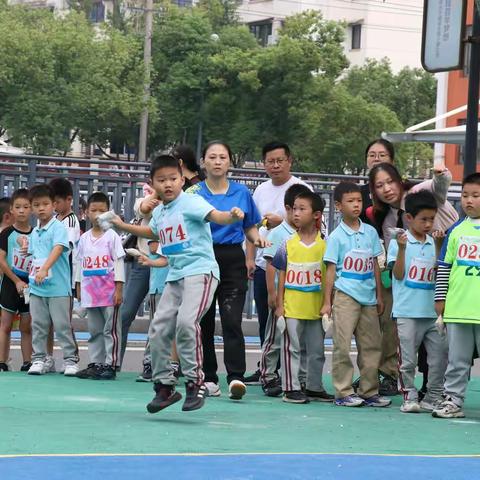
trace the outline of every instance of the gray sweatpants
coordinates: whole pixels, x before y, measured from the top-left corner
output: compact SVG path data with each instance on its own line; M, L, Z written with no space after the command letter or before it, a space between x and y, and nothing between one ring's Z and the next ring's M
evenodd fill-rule
M149 294L149 304L150 310L149 314L150 318L150 322L149 331L145 347L143 362L144 365L152 363L150 344L149 338L154 316L159 302L162 294L158 293L156 294Z
M273 310L270 309L265 329L265 340L262 347L260 366L261 377L262 385L276 378L276 372L281 353L282 333L278 327L277 318ZM306 383L307 372L306 357L307 359L304 339L300 336L300 366L298 375L300 383Z
M285 318L286 327L282 337L281 357L282 373L282 391L297 391L301 389L300 367L301 363L301 339L303 338L305 344L306 370L306 388L309 390L319 392L324 390L322 379L323 368L325 363L324 346L324 333L321 320L301 320L290 318Z
M428 374L427 394L424 399L429 402L433 402L440 399L443 392L443 384L447 365L448 351L448 346L446 337L439 334L435 325L435 318L397 318L397 326L399 341L399 350L398 354L399 366L399 378L398 380L399 388L402 392L405 400L418 401L418 393L414 383L418 350L423 341L427 352Z
M189 276L177 281L167 282L149 330L149 339L152 358L152 377L154 382L172 386L177 382L170 364L173 339L176 338L176 345L186 382L190 380L199 385L204 381L204 375L202 367L203 361L203 355L201 333L199 322L211 305L218 281L212 274Z
M448 358L448 364L445 376L444 390L446 395L451 397L454 403L461 407L464 403L465 395L468 383L474 349L476 345L478 351L480 351L480 324L447 323L447 334L449 347Z
M119 321L119 315L120 307L108 306L110 307L97 307L87 308L87 318L90 337L88 341L88 349L91 363L111 365L114 368L120 365L121 326L121 321Z
M63 351L64 361L68 363L77 363L79 359L78 354L78 347L74 336L71 322L73 302L71 296L59 297L42 297L30 294L30 311L32 319L32 346L33 348L32 361L40 360L44 361L46 355L47 339L52 322L56 337Z

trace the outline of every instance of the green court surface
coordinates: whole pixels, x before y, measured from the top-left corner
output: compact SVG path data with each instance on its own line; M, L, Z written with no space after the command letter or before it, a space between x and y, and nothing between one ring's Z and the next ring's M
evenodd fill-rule
M0 381L0 455L57 454L168 454L311 453L426 455L480 455L480 378L470 381L465 419L449 420L433 419L430 414L402 414L399 410L401 397L395 397L393 406L386 409L336 407L330 404L312 403L305 405L286 404L279 399L264 397L260 387L249 387L243 401L237 402L228 399L226 385L223 379L221 397L208 399L204 408L194 412L181 412L181 402L155 415L148 414L144 407L152 397L152 385L135 383L135 374L120 374L116 381L104 382L66 378L58 374L34 377L19 373L1 373ZM331 391L330 382L327 378L327 387Z

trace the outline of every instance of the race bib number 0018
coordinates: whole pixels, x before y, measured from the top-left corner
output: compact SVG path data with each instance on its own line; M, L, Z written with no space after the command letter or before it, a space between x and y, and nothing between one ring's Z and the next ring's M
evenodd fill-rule
M467 266L480 267L480 237L474 237L462 236L459 240L459 244L457 252L457 256L456 260L458 266Z
M358 280L364 280L373 278L374 274L374 264L375 260L370 250L353 249L347 253L344 259L341 275L343 277Z
M435 267L436 261L434 257L428 258L417 257L419 258L413 258L410 264L405 281L405 285L410 288L419 289L433 290L435 286Z
M288 262L285 280L285 288L287 289L311 292L320 291L322 278L321 267L320 262L304 263L299 264L297 263Z
M168 216L160 226L158 234L161 246L162 254L167 255L177 254L190 247L191 243L182 213L176 215Z

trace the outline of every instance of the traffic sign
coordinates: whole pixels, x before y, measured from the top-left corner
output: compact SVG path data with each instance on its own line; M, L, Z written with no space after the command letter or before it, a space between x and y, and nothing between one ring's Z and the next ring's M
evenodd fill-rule
M466 14L467 0L424 0L424 6L422 40L422 54L421 59L424 69L432 73L444 71L455 70L463 68L463 61L464 51L463 44L465 32Z

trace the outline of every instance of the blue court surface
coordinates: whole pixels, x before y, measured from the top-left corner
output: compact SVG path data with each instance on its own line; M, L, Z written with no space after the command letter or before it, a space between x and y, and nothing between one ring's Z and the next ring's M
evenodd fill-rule
M109 479L122 480L173 479L177 480L188 479L335 479L349 480L368 479L412 479L427 480L431 479L472 480L480 478L480 457L381 456L367 455L317 454L248 454L233 455L217 455L89 456L36 456L0 458L0 479L5 480L87 480L105 480Z

